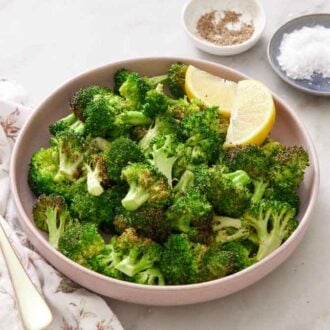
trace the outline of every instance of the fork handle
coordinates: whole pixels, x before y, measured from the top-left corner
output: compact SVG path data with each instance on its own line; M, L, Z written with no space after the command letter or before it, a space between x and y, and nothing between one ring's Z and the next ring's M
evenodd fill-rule
M50 309L40 294L31 281L11 245L8 239L1 223L1 218L0 221L0 247L2 251L13 286L22 321L27 330L38 330L45 329L52 321L52 315Z

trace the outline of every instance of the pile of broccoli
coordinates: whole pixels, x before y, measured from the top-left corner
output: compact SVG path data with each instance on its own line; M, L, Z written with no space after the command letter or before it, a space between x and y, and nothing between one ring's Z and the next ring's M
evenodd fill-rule
M198 100L189 101L184 90L186 64L176 63L170 66L168 74L149 78L124 69L119 70L114 77L114 88L95 86L81 88L70 100L71 113L50 126L50 146L36 151L31 158L28 181L37 198L33 207L34 222L38 228L48 233L50 244L72 260L92 270L117 279L148 285L178 285L214 280L237 272L257 262L279 247L292 233L298 225L296 218L299 207L298 188L308 164L308 155L302 147L286 146L269 138L260 146L248 145L223 148L228 122L217 107L208 108Z

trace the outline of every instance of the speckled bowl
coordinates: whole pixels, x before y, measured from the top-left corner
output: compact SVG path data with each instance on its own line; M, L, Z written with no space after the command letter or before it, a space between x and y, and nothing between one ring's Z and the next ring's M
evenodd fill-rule
M195 45L198 48L208 53L221 56L228 56L240 54L252 48L258 41L261 37L265 27L266 21L266 17L262 5L256 0L189 0L182 10L182 24L187 35ZM196 25L200 17L204 14L215 10L220 11L235 11L239 13L249 14L251 17L254 23L255 30L251 38L239 44L233 45L216 45L200 37L196 29Z
M310 156L310 165L300 188L301 208L298 218L300 223L297 229L289 239L278 249L266 258L252 266L240 272L224 278L208 282L190 285L170 286L147 286L135 284L113 279L91 271L75 263L68 259L49 245L45 236L34 225L31 213L34 196L30 190L27 181L28 166L32 153L41 147L47 146L49 137L48 127L52 123L69 113L68 102L73 92L82 87L94 84L112 86L112 78L115 71L123 67L147 75L157 75L166 72L171 63L179 61L192 64L213 74L236 81L247 78L242 74L227 67L204 61L182 58L163 58L142 58L116 62L87 72L67 82L47 97L35 111L22 130L17 140L13 154L11 165L11 187L18 211L21 224L29 239L42 256L46 259L61 272L84 287L103 295L129 302L152 305L178 305L202 302L222 297L238 291L256 282L268 274L288 258L302 239L308 226L312 219L311 214L316 201L319 183L319 173L317 157L311 139L295 114L281 99L274 95L277 111L277 120L272 135L284 143L302 145L308 152Z

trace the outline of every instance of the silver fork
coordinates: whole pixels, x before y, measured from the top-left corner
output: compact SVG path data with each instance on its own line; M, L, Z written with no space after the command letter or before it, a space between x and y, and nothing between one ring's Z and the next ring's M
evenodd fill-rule
M23 325L28 330L38 330L45 329L52 321L52 315L48 306L38 291L33 284L22 265L11 245L0 221L0 247L6 263L14 290Z

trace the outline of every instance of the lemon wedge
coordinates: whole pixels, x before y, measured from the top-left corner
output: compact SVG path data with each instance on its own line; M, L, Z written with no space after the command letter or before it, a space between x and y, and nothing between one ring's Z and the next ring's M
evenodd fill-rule
M228 147L243 144L255 144L260 145L266 138L270 132L274 124L276 114L275 107L272 95L268 88L258 81L252 80L243 80L238 83L235 101L233 105L232 112L225 142L224 147Z
M201 70L191 65L189 65L186 72L185 81L185 90L190 101L195 98L196 98L201 100L207 107L218 106L224 116L229 117L232 111L233 106L235 102L237 90L237 83L227 80L221 78L213 75L207 72Z

